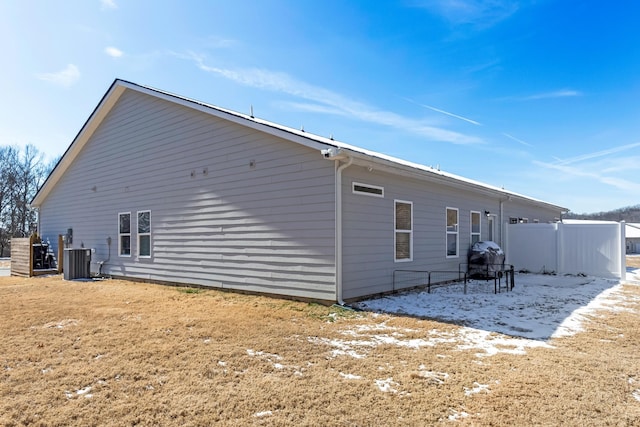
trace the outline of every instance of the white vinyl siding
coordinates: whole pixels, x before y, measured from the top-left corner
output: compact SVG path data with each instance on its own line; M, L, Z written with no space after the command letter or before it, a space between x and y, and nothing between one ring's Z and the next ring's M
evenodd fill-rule
M412 202L395 200L394 218L395 228L395 262L411 261L413 256L412 252L413 242L413 206Z
M318 149L306 147L214 116L133 91L125 91L43 203L41 227L47 236L57 236L73 226L75 241L96 249L93 260L107 260L111 249L111 260L101 269L104 274L171 283L191 284L330 301L335 300L335 164L322 158ZM138 256L137 211L151 211L150 258ZM121 257L117 212L130 212L129 253ZM357 196L374 202L385 199ZM91 268L96 272L99 266L93 261ZM112 247L107 242L107 237L112 237Z
M130 211L125 213L118 213L118 250L119 256L127 257L131 256L131 215Z
M471 245L481 240L481 213L477 211L470 211L470 231L471 229L470 237L470 241Z
M137 229L138 251L138 256L142 258L151 258L151 212L147 210L148 211L137 211Z
M447 258L459 257L459 212L457 208L452 208L446 207L446 254Z

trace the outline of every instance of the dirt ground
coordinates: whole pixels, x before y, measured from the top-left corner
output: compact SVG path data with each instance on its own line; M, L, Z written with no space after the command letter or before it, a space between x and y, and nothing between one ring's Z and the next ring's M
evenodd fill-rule
M419 347L411 344L428 336L454 336L461 326L429 320L347 311L340 308L209 290L171 287L114 280L86 282L62 280L61 275L28 279L0 276L0 426L129 425L197 426L216 425L376 426L449 424L483 426L545 425L596 426L608 425L625 426L640 425L640 290L638 285L625 285L628 303L623 309L594 315L583 333L549 342L551 346L527 349L525 354L500 353L490 357L451 339L435 340L433 345ZM364 342L357 353L340 346L357 339Z

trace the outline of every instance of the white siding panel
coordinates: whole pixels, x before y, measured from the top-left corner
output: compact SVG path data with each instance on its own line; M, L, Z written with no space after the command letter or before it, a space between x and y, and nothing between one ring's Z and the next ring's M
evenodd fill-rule
M69 228L73 228L73 246L96 248L91 271L98 271L98 261L106 261L102 273L144 279L221 287L335 301L334 222L334 164L323 159L319 152L191 109L135 92L126 91L41 206L41 234L53 242ZM151 210L152 255L151 259L138 259L135 215L138 210ZM132 257L118 256L117 212L132 212ZM112 240L109 254L108 237Z

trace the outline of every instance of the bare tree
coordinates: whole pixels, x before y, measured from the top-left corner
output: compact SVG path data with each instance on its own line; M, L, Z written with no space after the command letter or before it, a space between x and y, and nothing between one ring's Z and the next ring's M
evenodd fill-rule
M9 244L11 236L11 216L13 201L14 189L16 181L16 174L15 167L17 163L18 152L15 147L8 146L6 147L0 147L0 256L4 256Z
M0 256L5 256L11 237L22 237L30 235L35 229L37 214L28 204L35 195L39 187L44 181L57 162L45 163L44 156L34 145L28 145L22 149L11 146L0 147Z

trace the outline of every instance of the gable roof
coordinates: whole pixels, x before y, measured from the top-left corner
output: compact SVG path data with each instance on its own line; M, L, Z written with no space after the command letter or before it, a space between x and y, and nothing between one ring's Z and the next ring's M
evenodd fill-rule
M32 200L31 204L34 208L40 206L108 114L125 91L130 90L142 93L190 108L312 148L319 150L334 149L333 153L340 153L353 159L353 164L358 164L400 175L443 183L449 186L475 191L512 200L520 200L545 206L556 210L567 211L568 209L536 199L439 170L435 168L403 160L327 138L284 126L248 115L243 114L150 87L116 78L109 88Z
M625 234L626 238L640 238L640 223L626 223L625 230Z

